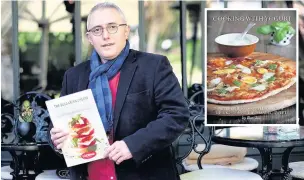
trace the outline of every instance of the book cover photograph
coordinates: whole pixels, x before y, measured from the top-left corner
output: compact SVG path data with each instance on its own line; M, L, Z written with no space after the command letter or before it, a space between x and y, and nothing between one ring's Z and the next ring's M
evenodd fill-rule
M294 9L274 9L252 10L220 10L206 9L206 33L207 41L206 43L207 53L205 70L206 74L206 116L208 125L217 124L227 125L236 124L296 124L297 120L297 40L298 36L297 25L297 11Z
M62 150L63 155L65 159L67 166L69 167L93 161L104 158L103 156L106 148L109 147L108 139L106 134L91 90L90 89L72 94L55 99L47 101L46 102L47 107L54 127L62 129L69 133L68 139L64 142Z

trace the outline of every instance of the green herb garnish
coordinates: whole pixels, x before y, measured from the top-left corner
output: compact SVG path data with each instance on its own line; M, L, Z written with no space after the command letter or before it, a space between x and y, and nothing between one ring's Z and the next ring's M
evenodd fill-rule
M233 84L239 87L241 86L241 82L237 80L235 80L234 79Z
M70 123L71 126L73 126L80 120L81 114L76 115L78 116L72 117L72 121Z
M96 151L97 147L96 143L95 145L91 146L90 145L87 149L88 152Z
M228 91L224 89L219 89L216 91L220 94L226 94Z
M270 70L275 70L277 68L277 64L270 64L269 67Z
M261 65L262 64L262 60L256 60L255 65Z
M250 86L255 87L259 85L258 83L255 83Z
M233 64L228 67L231 69L236 69L236 65L233 65Z
M276 78L273 76L271 77L268 79L267 78L267 82L270 82L275 81Z
M71 126L73 126L79 121L77 119L73 118L72 117L72 121L70 123Z
M78 145L77 141L78 143L78 138L73 138L72 141L73 146L75 147L79 146Z

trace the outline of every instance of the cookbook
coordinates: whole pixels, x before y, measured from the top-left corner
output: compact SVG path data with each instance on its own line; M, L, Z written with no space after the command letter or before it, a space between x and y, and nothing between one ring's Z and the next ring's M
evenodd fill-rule
M250 10L238 9L206 9L206 23L205 30L207 39L206 43L205 70L206 74L205 85L206 99L205 104L206 126L212 126L219 123L222 126L239 126L239 124L249 126L253 124L273 125L274 124L297 124L298 94L297 96L298 82L298 74L297 70L298 64L297 53L298 25L297 11L294 9L254 9Z
M62 150L63 155L66 163L68 167L69 167L89 162L104 158L104 154L105 150L109 145L108 139L92 93L91 89L90 89L64 96L59 98L46 101L46 105L48 109L52 123L53 123L54 127L63 129L65 131L69 132L68 139L64 143Z

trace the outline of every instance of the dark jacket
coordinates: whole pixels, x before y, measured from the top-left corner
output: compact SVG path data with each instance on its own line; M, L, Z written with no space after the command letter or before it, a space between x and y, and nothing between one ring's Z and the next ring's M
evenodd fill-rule
M116 173L119 180L175 180L179 179L174 159L170 149L171 144L181 133L186 127L188 123L189 113L187 105L178 81L167 58L163 56L131 50L121 69L121 73L118 87L116 103L114 111L114 141L120 140L124 140L133 156L133 158L122 163L116 166ZM62 96L84 90L88 88L90 69L90 63L87 61L65 71L62 90L61 94ZM71 179L75 180L79 180L80 174L86 173L86 165L80 165L70 168Z

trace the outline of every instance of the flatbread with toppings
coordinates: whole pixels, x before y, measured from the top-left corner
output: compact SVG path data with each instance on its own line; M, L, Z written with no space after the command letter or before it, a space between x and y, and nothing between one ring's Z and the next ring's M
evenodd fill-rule
M279 93L280 92L289 88L296 82L296 69L292 67L287 63L271 60L263 60L251 58L239 58L215 57L208 58L207 69L207 101L211 103L222 104L233 104L248 103L261 100Z

